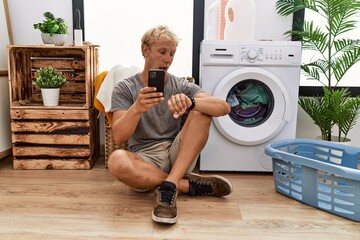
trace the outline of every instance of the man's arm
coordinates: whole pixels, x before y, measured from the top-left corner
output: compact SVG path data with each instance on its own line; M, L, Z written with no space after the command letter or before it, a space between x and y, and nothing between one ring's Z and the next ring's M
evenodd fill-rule
M113 137L116 143L121 143L127 141L134 133L143 112L147 111L150 108L158 104L163 101L162 93L154 92L156 88L150 87L145 87L139 91L138 97L134 104L130 106L129 110L118 110L113 112L113 122L112 127Z
M216 97L210 96L209 96L205 93L200 93L195 96L194 101L195 99L195 105L194 110L204 113L211 116L216 117L223 116L230 113L231 110L229 104L225 101Z
M230 113L230 108L229 104L225 101L215 97L209 96L205 93L202 92L197 94L194 99L195 107L191 110L195 110L214 117L222 116ZM186 112L186 111L193 103L189 97L183 94L178 94L171 96L167 103L170 110L173 114L174 118L177 118Z
M141 116L141 112L136 112L131 106L128 110L118 110L114 112L113 113L113 118L112 131L115 142L119 144L127 141L135 131L136 127Z

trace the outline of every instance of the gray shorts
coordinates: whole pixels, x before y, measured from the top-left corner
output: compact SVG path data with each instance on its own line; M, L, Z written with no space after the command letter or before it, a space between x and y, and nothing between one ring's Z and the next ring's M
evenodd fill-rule
M135 153L141 157L144 161L152 163L158 167L164 172L169 173L171 169L174 164L179 148L181 140L180 139L180 132L173 141L169 141L158 143L146 148L140 150ZM191 173L194 169L196 165L197 157L193 162L188 168L187 173Z

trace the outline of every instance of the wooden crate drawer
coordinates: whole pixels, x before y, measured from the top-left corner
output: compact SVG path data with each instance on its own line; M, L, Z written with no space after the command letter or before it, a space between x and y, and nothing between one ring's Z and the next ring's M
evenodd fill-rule
M90 169L99 156L99 125L97 117L97 111L93 108L88 110L56 109L39 109L35 108L29 109L16 109L10 109L13 152L13 165L14 169Z
M16 170L35 170L40 169L38 170L49 169L62 170L67 169L80 170L84 170L91 169L92 165L93 164L91 160L71 159L41 159L35 158L37 159L30 159L30 158L25 160L19 159L14 159L13 162L13 168Z
M85 147L79 147L69 146L65 147L53 146L44 146L40 147L32 146L34 147L22 146L14 146L13 149L13 157L21 159L21 157L32 157L32 158L36 157L37 159L46 158L58 159L59 158L76 158L74 157L83 158L89 158L91 153L89 148Z
M78 109L80 110L64 109L57 109L43 108L45 107L37 109L38 108L29 108L25 109L21 108L11 108L10 111L11 119L14 120L39 120L43 119L52 120L89 120L91 117L89 110L84 110Z
M89 134L84 135L76 134L34 134L20 133L18 134L13 134L12 137L12 143L15 144L42 144L57 145L59 144L64 145L68 144L75 145L88 145L91 143Z
M12 45L8 46L9 78L11 88L10 95L10 107L16 107L43 106L40 88L34 85L35 73L38 69L51 66L56 69L62 71L68 81L67 85L61 88L59 103L60 107L64 106L75 107L90 108L94 105L92 104L93 94L93 83L98 72L98 49L93 45L88 43L81 47L69 46L18 46Z

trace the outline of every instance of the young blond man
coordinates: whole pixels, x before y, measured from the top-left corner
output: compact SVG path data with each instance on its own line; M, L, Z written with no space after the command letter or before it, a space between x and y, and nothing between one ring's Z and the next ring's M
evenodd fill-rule
M137 191L154 190L155 205L152 214L152 219L156 222L172 224L176 223L178 217L176 203L178 191L195 196L214 196L221 197L230 194L233 188L230 182L226 179L218 175L204 176L193 173L197 158L207 141L212 117L224 116L230 112L230 107L226 101L207 95L199 86L184 79L172 75L168 71L173 61L179 41L178 37L166 26L158 26L146 31L141 40L141 49L144 60L144 66L142 71L135 75L118 83L113 92L112 99L113 122L112 129L115 141L119 143L128 141L129 145L128 150L115 150L108 159L108 168L111 174L125 184ZM156 92L156 88L148 86L148 73L150 69L161 69L165 71L164 93ZM184 126L180 129L181 117L187 110L190 111Z

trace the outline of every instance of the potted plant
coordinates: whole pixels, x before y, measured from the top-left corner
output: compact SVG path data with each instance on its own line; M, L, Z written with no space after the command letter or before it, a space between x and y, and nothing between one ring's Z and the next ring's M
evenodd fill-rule
M67 83L67 79L63 76L62 72L58 71L52 67L50 66L45 68L40 68L35 74L35 79L34 84L41 88L41 90L44 106L58 106L60 90L60 86L61 87Z
M50 12L46 12L42 15L46 18L42 21L44 22L33 24L34 29L38 29L41 31L42 35L42 39L45 44L55 44L56 46L60 46L64 45L66 41L68 25L67 24L62 18L55 18L55 16Z
M337 86L348 70L356 63L360 60L360 41L343 37L343 35L356 28L356 18L359 13L360 7L360 0L320 0L316 1L310 0L278 0L276 3L276 8L279 14L283 16L287 16L301 10L312 11L325 21L304 21L301 26L296 26L296 30L291 30L285 33L302 42L303 52L310 50L313 54L311 59L306 63L302 63L301 68L303 73L311 80L315 80L322 83L323 95L314 97L299 97L299 104L302 108L313 120L316 125L320 128L321 134L321 139L331 141L345 141L348 133L356 123L360 113L360 96L352 97L348 88L341 88ZM335 125L338 127L338 133L336 137L331 135Z

